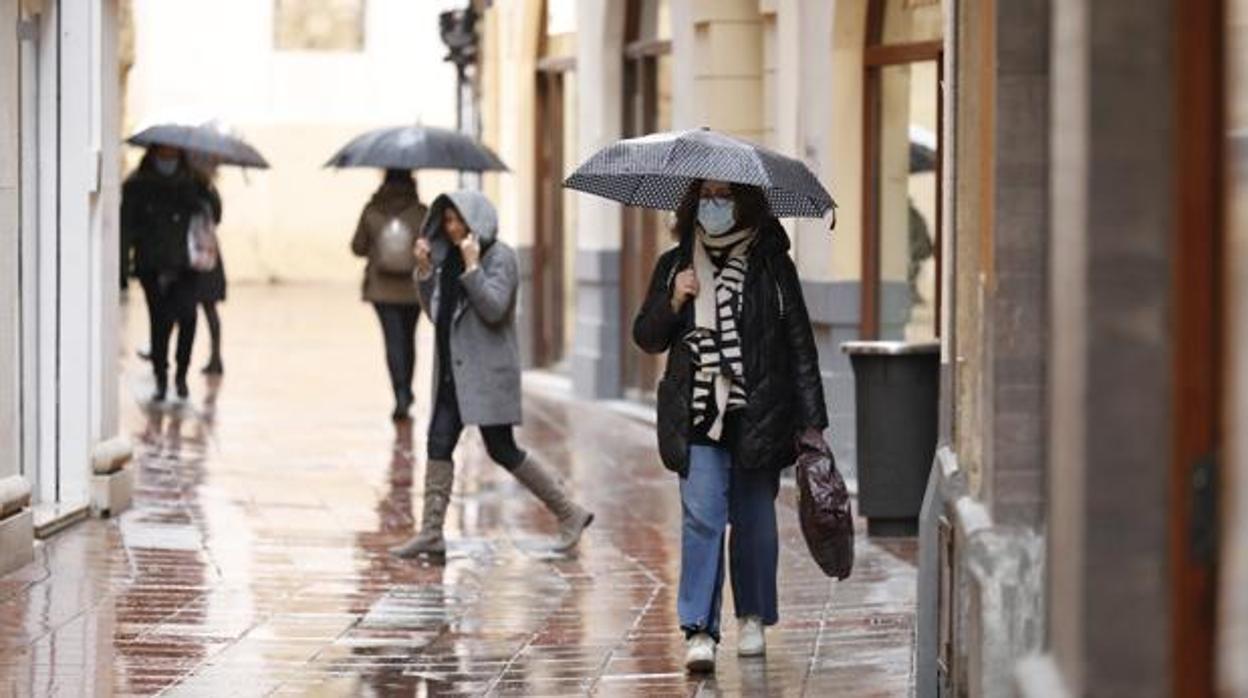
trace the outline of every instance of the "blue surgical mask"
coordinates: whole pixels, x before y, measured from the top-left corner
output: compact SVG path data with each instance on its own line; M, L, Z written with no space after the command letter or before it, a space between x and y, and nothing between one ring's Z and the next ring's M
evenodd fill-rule
M154 166L159 173L165 176L173 176L177 171L180 162L176 158L155 157L154 160Z
M729 198L717 197L715 198L702 198L699 203L698 222L706 232L712 235L718 235L728 231L735 225L734 201Z

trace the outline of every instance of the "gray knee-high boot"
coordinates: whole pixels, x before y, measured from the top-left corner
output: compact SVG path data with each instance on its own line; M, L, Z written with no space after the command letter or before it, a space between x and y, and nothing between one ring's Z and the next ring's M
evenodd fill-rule
M445 515L453 485L453 465L451 461L439 460L429 460L426 466L421 531L400 546L391 548L391 553L401 558L411 558L423 555L440 555L445 553L446 547L442 532Z
M566 551L577 545L583 532L594 520L594 514L568 499L565 489L553 472L530 455L523 463L512 471L513 475L528 489L543 502L559 521L559 533L555 551Z

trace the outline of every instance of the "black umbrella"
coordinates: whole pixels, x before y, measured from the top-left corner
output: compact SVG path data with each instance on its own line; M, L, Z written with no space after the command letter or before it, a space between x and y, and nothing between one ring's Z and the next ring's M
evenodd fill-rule
M220 164L266 169L270 166L262 155L253 147L242 139L225 132L214 123L210 122L199 125L190 125L169 123L152 126L133 135L126 141L131 145L147 147L154 146L169 146L210 156L218 160Z
M364 167L413 170L418 169L443 169L465 171L507 171L507 167L490 149L468 135L448 129L419 126L406 126L379 129L362 134L341 148L325 165L339 168Z
M919 126L911 125L909 129L909 169L911 173L933 172L936 168L937 159L935 134L928 130Z
M758 186L764 191L774 215L781 217L821 217L835 207L835 202L804 163L752 143L706 129L659 133L620 141L597 152L568 177L564 186L635 206L675 211L693 180L710 179Z

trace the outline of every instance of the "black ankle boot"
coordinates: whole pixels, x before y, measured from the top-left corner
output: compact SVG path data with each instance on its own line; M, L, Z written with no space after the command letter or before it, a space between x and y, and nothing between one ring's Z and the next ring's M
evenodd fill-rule
M163 402L166 398L168 385L167 376L158 374L155 377L155 391L152 399L155 402Z
M178 398L183 399L187 399L189 396L189 389L185 375L178 375L175 379L175 385Z
M396 397L396 406L392 414L392 420L396 422L410 419L410 410L414 400L412 395L408 394L404 394Z
M201 371L205 375L223 375L223 366L222 362L218 356L213 356Z

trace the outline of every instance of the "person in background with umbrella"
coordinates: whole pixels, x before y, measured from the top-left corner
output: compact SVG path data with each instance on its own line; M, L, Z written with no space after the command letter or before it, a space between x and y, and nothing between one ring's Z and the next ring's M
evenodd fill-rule
M646 299L635 320L633 333L635 344L648 353L668 352L665 374L658 390L658 433L664 463L679 473L683 514L681 571L678 594L678 615L687 639L686 667L693 672L713 671L720 628L725 529L730 525L731 581L739 631L738 653L745 657L765 654L764 627L778 622L776 580L779 549L774 501L778 493L780 470L794 463L799 434L821 439L828 422L816 347L796 269L788 253L790 243L759 186L694 179L678 207L674 232L680 244L658 259Z
M120 226L123 237L133 254L133 266L142 286L148 306L150 329L150 355L155 377L155 402L163 401L167 396L168 344L175 325L178 329L175 382L178 397L184 399L189 396L187 376L196 327L199 274L190 268L188 250L188 229L192 216L211 206L211 195L200 179L191 173L184 150L164 145L150 146L140 165L124 182L121 201Z
M226 301L227 284L223 259L219 254L217 264L209 271L199 273L198 296L198 303L202 307L209 330L211 351L209 361L201 372L207 375L223 375L223 363L221 357L221 325L217 304ZM192 172L205 189L214 223L219 225L223 212L222 200L215 184L219 163L215 157L188 152L187 158Z
M425 169L446 169L477 172L506 170L505 164L488 148L466 134L442 128L408 125L375 129L355 137L332 155L325 166L339 168L382 168L385 172L383 183L364 210L352 242L353 254L367 258L363 294L365 300L373 303L383 329L388 364L396 405L392 417L397 421L406 419L413 401L411 383L415 358L414 339L419 313L417 290L413 280L415 231L419 231L426 208L420 202L411 171Z
M413 273L417 265L413 249L427 210L419 199L415 180L410 170L386 169L382 183L362 212L351 245L354 255L366 258L362 290L363 300L373 304L382 329L387 364L395 402L392 419L396 421L408 419L413 399L412 382L415 364L415 334L420 314L419 300Z
M479 192L465 190L439 196L433 203L415 251L420 302L435 324L437 353L434 376L434 405L428 433L424 499L421 532L391 552L403 558L445 553L442 526L453 483L452 455L465 425L478 425L490 458L510 472L556 516L560 527L555 549L562 552L575 546L594 515L570 500L553 471L516 445L512 427L521 422L521 371L516 329L516 304L519 276L516 252L496 238L497 215L492 204Z

